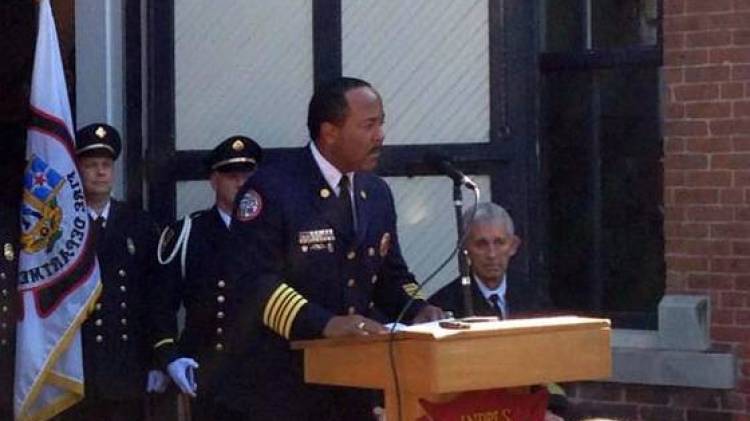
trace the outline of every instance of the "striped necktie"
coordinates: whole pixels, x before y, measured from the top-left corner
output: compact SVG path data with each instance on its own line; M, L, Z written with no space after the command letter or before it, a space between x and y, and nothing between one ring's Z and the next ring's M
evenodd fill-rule
M500 297L498 294L494 293L488 297L499 319L504 319L503 313L502 310L500 303Z

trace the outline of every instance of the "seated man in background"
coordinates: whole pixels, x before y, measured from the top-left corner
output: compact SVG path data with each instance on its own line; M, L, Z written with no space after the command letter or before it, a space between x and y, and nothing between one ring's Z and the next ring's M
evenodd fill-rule
M549 300L520 273L508 270L510 260L516 253L521 242L520 238L514 234L514 224L508 212L499 205L489 202L484 202L464 211L461 222L467 234L465 249L469 262L471 279L472 301L475 316L496 316L503 319L537 313L549 307ZM452 311L456 318L471 316L464 310L461 280L459 277L442 288L430 298L430 302L446 311ZM549 409L556 413L562 414L567 405L564 392L558 385L548 385L550 393ZM545 420L559 420L560 418L548 411Z

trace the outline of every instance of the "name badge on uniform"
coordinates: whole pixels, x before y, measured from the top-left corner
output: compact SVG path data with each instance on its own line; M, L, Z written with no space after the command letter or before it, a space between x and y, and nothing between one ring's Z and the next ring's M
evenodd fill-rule
M330 252L334 251L335 234L333 229L329 228L325 229L306 231L302 231L298 233L298 243L300 246L302 252L305 253L311 250L321 250L326 249Z
M132 238L128 237L126 240L126 244L128 253L131 255L135 255L136 249L134 241L133 242Z

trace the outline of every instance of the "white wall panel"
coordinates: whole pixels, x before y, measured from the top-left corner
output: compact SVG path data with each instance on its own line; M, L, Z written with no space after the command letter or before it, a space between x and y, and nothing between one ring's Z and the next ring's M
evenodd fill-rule
M369 80L381 93L385 102L387 142L394 144L414 144L456 142L487 142L489 134L489 60L488 7L487 0L342 0L342 48L343 74Z
M209 2L198 0L181 0L175 2L175 63L176 139L177 149L209 149L225 138L235 134L249 135L265 147L301 146L307 141L306 121L307 105L313 89L312 18L312 2L307 0L218 0Z
M407 263L419 282L423 282L450 254L457 242L456 227L452 196L452 181L446 177L432 176L428 177L388 177L387 181L393 190L398 220L399 237L403 254ZM458 264L455 256L424 288L426 295L430 295L458 275ZM471 177L479 184L482 195L480 201L489 201L490 182L487 176ZM469 205L474 203L473 193L464 189L464 204Z
M181 181L176 183L176 215L178 219L192 212L202 209L208 208L213 206L215 197L214 192L206 179L205 181Z

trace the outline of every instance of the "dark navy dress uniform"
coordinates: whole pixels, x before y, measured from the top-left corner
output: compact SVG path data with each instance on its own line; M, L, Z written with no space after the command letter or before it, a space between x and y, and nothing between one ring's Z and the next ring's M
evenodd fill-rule
M146 212L128 207L122 202L110 198L108 215L105 220L99 219L92 222L103 290L82 327L82 338L85 398L81 402L61 414L60 419L73 420L142 419L148 372L153 366L153 356L151 350L151 324L148 311L151 290L156 286L158 226ZM119 136L114 128L105 124L93 124L78 130L77 135L77 155L103 153L116 159L121 147Z
M262 167L238 193L232 226L235 245L229 251L242 293L244 312L231 338L237 342L232 349L232 358L218 398L220 404L234 414L243 414L245 419L302 420L370 419L371 415L367 399L355 389L332 388L304 384L301 352L289 349L289 340L321 337L327 322L335 315L358 314L381 321L393 321L418 288L401 254L396 227L396 217L392 193L386 183L374 174L357 172L354 176L353 192L356 214L356 232L351 233L342 217L335 193L324 178L309 148L299 148L282 161ZM406 320L414 316L427 302L417 298Z
M112 200L108 217L102 230L96 234L96 249L99 262L103 289L92 312L82 326L85 398L82 402L64 413L65 419L79 419L79 414L87 414L99 405L104 413L110 412L107 408L130 408L128 412L119 415L131 414L131 419L138 420L142 411L148 370L153 366L150 336L151 324L148 317L148 293L156 284L156 245L158 233L157 226L146 213L126 207L123 203Z
M159 244L159 258L161 264L159 293L155 294L152 309L155 327L154 348L158 364L165 369L169 363L180 357L191 357L200 364L195 376L198 386L197 397L192 400L192 417L196 420L213 420L213 401L217 384L221 381L219 370L223 363L227 352L227 328L237 313L233 278L226 261L222 259L222 250L233 245L230 240L230 231L217 206L196 212L166 228L162 234ZM230 172L237 171L252 172L262 160L262 149L251 137L233 136L220 143L208 156L205 163L209 171ZM181 304L185 307L185 324L182 332L179 336L176 315Z
M16 325L20 309L17 288L17 275L20 244L20 210L25 162L24 158L26 131L25 125L16 123L0 124L0 136L4 143L3 151L0 155L0 223L0 420L11 420L13 415L13 397L15 362L14 358Z
M5 203L0 203L0 325L0 420L12 419L13 411L13 384L15 367L14 363L15 347L15 332L18 315L17 273L19 229L19 210L17 206L10 206Z
M155 327L154 344L158 365L164 368L171 362L180 357L194 358L200 365L195 376L199 387L193 413L195 419L209 419L209 415L200 416L210 410L216 384L221 380L218 372L227 350L227 327L236 313L234 285L226 264L218 255L219 251L230 245L230 232L219 213L219 209L215 207L190 215L190 228L185 257L185 276L182 275L181 252L175 255L173 260L161 268L159 292L152 309ZM168 228L161 237L166 249L160 253L162 257L174 249L176 240L183 229L184 219ZM181 303L185 308L185 327L178 339L176 315Z

